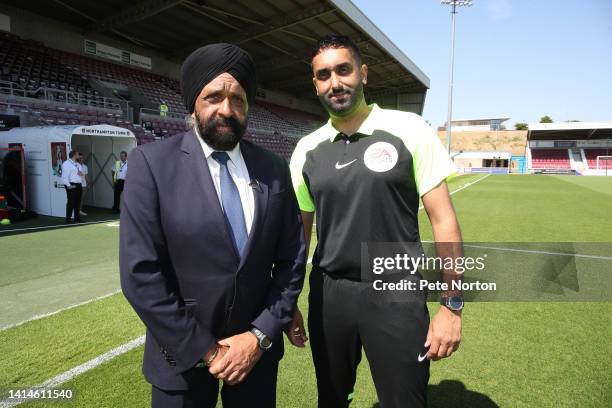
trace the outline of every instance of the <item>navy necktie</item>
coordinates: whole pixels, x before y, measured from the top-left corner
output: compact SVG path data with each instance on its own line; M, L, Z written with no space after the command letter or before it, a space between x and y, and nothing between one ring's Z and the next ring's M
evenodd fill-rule
M247 232L244 214L238 189L231 176L227 167L227 163L229 159L229 155L226 152L216 151L212 153L212 158L220 164L220 181L221 199L226 221L237 252L241 256L247 241Z

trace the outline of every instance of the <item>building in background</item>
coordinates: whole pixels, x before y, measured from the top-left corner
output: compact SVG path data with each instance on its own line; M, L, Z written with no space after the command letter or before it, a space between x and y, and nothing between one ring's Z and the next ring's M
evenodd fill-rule
M499 118L471 119L455 120L451 120L451 132L461 132L470 131L474 132L493 131L505 130L502 123L510 119L509 117L501 117ZM442 131L446 130L446 121L444 125L439 127L437 131Z

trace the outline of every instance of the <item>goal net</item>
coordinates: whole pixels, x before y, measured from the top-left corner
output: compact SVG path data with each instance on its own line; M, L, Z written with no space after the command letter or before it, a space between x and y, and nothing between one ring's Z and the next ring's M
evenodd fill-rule
M608 169L612 170L612 156L597 156L596 161L596 166L597 170L608 170Z

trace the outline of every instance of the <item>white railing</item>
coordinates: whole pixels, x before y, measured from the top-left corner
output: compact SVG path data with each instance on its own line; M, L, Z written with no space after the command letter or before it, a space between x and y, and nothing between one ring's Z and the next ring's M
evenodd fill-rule
M117 110L121 110L126 114L128 111L129 102L121 100L99 96L94 96L89 94L47 87L40 87L35 90L25 90L17 84L9 81L0 81L0 94L21 97L25 97L54 102L58 102L78 105ZM39 98L41 94L45 98Z

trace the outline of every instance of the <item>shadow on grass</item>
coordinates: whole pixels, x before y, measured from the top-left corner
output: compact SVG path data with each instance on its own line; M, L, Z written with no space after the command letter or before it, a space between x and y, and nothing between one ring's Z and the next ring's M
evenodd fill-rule
M428 385L428 408L454 407L485 408L496 408L500 406L486 395L475 391L468 390L462 382L454 380L445 380L436 385ZM380 404L376 403L371 408L380 408Z
M64 217L55 217L40 215L35 216L26 220L14 222L10 225L0 225L0 237L7 236L39 232L41 231L62 228L73 228L93 224L91 223L114 222L119 220L119 214L109 209L85 206L84 209L88 215L82 217L81 224L76 224L65 225Z

